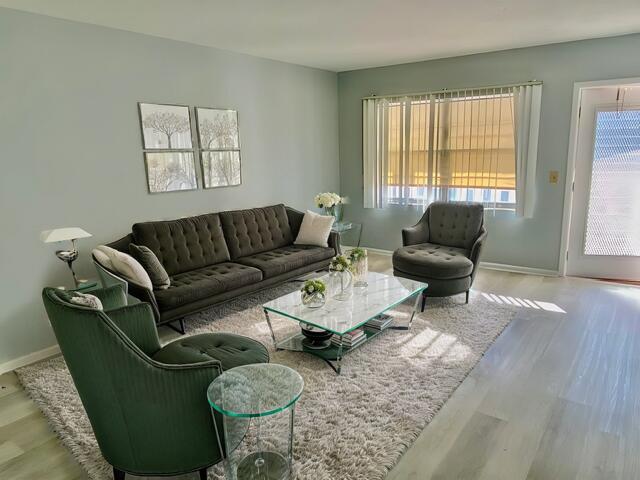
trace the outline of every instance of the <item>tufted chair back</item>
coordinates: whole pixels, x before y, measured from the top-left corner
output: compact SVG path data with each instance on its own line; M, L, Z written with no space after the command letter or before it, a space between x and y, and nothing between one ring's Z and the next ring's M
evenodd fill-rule
M133 243L146 246L154 252L170 276L230 260L230 256L222 229L220 214L214 213L174 220L137 223L132 226Z
M446 202L434 202L428 206L429 242L445 246L469 249L472 247L479 234L482 227L484 218L483 211L483 205L479 203L455 202L450 203Z
M260 208L220 212L220 216L231 259L235 259L290 245L294 240L285 206L282 204Z

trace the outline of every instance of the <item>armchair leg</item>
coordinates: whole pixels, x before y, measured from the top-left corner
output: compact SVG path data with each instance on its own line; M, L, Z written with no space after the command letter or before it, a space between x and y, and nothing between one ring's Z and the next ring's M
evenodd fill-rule
M465 293L465 304L468 304L469 302L470 290L467 290Z
M125 472L122 471L117 469L118 468L113 467L113 474L114 480L125 480Z
M426 296L423 292L422 297L421 308L421 312L424 312L426 300Z
M202 480L207 480L207 469L205 468L200 470L199 471L199 479Z

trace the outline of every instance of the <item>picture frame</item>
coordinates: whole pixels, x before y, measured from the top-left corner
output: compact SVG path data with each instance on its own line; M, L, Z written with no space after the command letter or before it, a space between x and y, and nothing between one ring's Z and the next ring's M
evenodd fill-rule
M242 185L241 161L238 114L237 110L219 108L195 107L195 112L197 139L200 146L200 162L203 184L205 189Z
M144 152L145 168L149 193L159 193L194 190L198 189L198 184L196 172L195 157L193 152L185 151L159 151L155 152Z
M138 107L140 125L142 136L143 150L193 150L193 141L191 115L191 110L189 106L169 104L158 104L139 102Z

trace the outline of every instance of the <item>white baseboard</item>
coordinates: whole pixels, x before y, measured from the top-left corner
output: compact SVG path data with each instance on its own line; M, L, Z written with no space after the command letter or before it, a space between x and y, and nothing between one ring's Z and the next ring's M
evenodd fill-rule
M530 267L510 265L490 262L480 262L480 268L503 271L507 272L528 274L535 275L556 277L559 276L559 271L555 270L542 269Z
M0 365L0 375L48 358L56 355L60 353L60 349L58 345L54 345L49 347L6 362Z
M559 271L555 270L542 269L530 267L512 265L489 262L480 262L480 268L509 272L545 276L552 276L554 277L559 276ZM391 256L393 252L388 250L366 247L362 247L368 251L374 253L387 256ZM342 246L344 250L347 250L354 247Z

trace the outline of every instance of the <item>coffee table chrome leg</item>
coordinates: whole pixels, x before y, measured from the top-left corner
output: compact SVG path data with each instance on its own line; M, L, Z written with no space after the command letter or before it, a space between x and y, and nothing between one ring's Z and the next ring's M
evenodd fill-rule
M422 290L416 294L416 298L414 303L414 307L409 320L408 325L395 326L393 325L389 327L389 329L398 330L407 330L411 329L412 323L415 316L419 311L422 297Z
M263 309L265 316L270 332L274 345L274 349L278 350L277 342L275 336L273 328L271 323L269 314L267 310Z
M341 372L341 364L343 352L343 337L341 334L338 348L338 352L336 360L336 366L334 369L339 376Z

